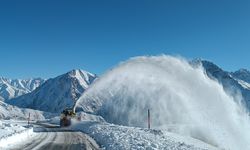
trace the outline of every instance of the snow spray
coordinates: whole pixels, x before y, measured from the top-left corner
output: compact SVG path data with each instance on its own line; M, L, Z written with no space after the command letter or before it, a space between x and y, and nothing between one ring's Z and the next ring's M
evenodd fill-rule
M147 111L150 107L151 119L151 126L154 128L170 130L177 133L193 137L223 149L240 150L245 150L250 149L250 123L248 114L242 106L238 104L234 96L227 94L218 82L209 78L202 67L193 67L185 59L177 57L162 55L163 56L140 57L136 57L120 64L99 78L82 96L77 103L78 110L82 109L87 112L98 114L104 117L108 122L123 125L141 127L147 128Z

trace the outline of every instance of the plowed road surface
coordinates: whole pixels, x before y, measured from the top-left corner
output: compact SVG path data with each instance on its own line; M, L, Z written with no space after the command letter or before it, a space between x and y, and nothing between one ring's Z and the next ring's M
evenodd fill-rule
M71 131L61 128L55 126L45 125L35 125L34 130L34 135L26 141L25 142L14 145L7 149L14 150L95 150L99 149L99 147L94 140L87 135L82 133L83 132L77 132Z

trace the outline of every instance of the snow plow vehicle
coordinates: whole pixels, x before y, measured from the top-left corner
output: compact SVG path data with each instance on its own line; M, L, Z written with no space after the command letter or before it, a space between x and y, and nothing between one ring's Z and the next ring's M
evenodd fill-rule
M71 119L75 117L76 115L73 109L69 108L66 108L66 110L65 108L61 114L60 119L60 127L66 127L71 125Z

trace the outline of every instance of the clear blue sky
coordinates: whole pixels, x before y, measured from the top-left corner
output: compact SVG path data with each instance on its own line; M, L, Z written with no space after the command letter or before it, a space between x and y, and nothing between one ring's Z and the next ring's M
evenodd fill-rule
M139 0L46 0L1 0L0 5L0 76L15 78L41 77L48 78L64 73L74 68L79 68L87 70L94 73L101 74L118 63L131 57L141 55L153 55L164 54L180 55L189 58L202 58L210 60L227 70L235 70L242 68L250 69L250 0Z

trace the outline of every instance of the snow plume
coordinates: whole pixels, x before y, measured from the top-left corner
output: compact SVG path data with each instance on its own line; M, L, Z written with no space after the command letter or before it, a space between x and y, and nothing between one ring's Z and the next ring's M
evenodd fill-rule
M190 136L201 140L221 148L239 150L250 149L250 123L248 115L240 105L236 102L235 97L227 94L219 83L209 78L204 72L203 67L192 67L185 59L162 55L164 56L140 57L136 57L120 64L116 67L105 74L93 84L77 102L77 110L82 110L98 114L104 117L108 122L131 126L147 127L147 110L151 109L151 124L152 128L165 129L171 130L180 134Z

